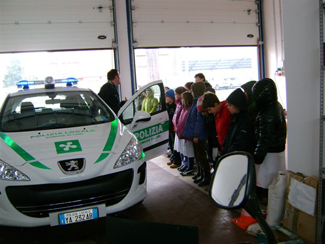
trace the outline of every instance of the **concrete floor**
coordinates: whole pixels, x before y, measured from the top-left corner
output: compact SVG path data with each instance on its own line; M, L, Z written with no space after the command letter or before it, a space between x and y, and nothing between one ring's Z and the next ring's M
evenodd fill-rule
M231 222L231 219L239 216L239 211L229 211L221 209L215 206L209 198L208 194L204 190L193 183L190 176L184 177L180 175L178 169L170 169L167 165L168 159L164 155L147 162L148 182L148 196L143 202L124 211L113 215L114 217L148 222L192 226L197 226L199 229L199 244L223 243L221 244L245 242L257 243L256 238L249 235ZM14 244L18 243L31 244L102 244L107 243L106 221L104 217L98 220L66 226L30 228L22 228L0 227L0 244Z

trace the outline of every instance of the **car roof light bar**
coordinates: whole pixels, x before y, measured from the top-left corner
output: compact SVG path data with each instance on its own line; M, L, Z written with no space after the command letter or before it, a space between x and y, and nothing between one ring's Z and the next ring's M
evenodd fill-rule
M45 89L53 89L55 86L55 84L66 84L67 87L70 87L79 83L77 78L70 77L65 79L55 79L54 81L53 77L49 76L42 80L31 81L27 80L20 80L20 81L16 83L17 87L18 88L29 89L29 86L32 85L39 85L43 84L45 85Z

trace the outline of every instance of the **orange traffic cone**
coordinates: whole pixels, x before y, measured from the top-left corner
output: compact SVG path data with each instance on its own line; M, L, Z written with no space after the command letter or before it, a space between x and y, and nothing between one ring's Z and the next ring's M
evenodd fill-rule
M232 222L238 226L242 229L246 231L249 226L257 222L245 209L242 209L241 214L241 216L237 218L232 219Z

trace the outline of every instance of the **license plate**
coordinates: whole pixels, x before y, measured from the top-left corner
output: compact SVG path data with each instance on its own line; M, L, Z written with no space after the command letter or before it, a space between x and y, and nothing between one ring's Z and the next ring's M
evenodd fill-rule
M70 224L87 221L90 220L99 218L98 217L98 209L96 208L92 208L90 209L86 209L78 211L65 213L59 214L59 224L62 225Z

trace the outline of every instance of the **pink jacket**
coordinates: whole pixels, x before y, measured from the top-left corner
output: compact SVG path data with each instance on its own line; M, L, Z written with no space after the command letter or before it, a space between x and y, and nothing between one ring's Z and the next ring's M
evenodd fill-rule
M175 103L176 103L176 107L175 112L173 116L172 123L173 121L174 128L177 128L177 124L179 123L179 119L181 112L183 108L181 101L176 100Z
M184 108L183 106L183 109L181 111L178 122L176 129L176 133L181 135L185 126L186 121L190 108L191 107L187 108ZM182 136L178 138L183 139L185 138L182 138Z

